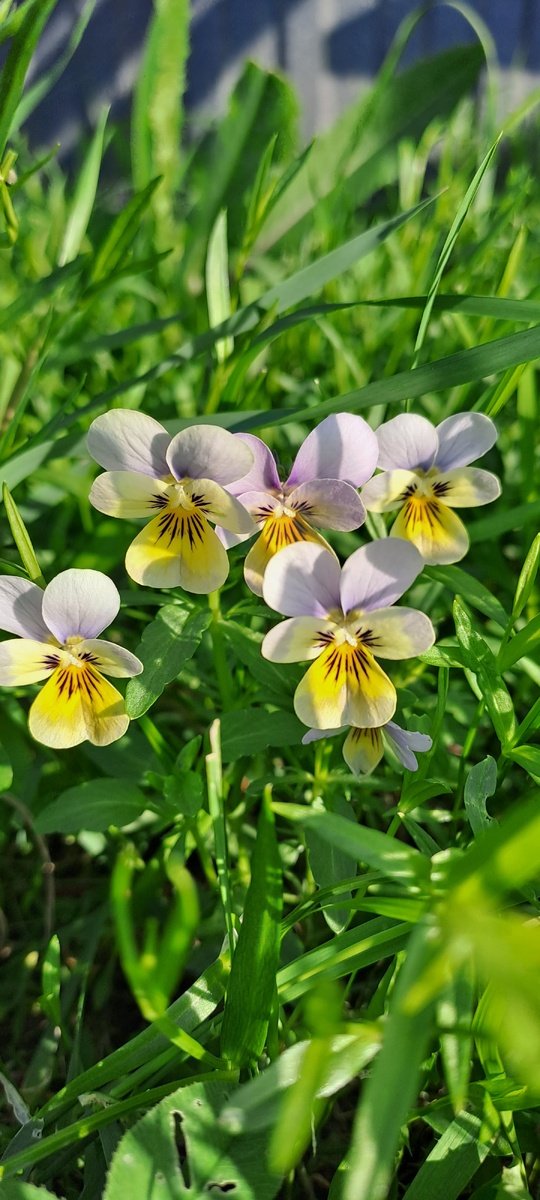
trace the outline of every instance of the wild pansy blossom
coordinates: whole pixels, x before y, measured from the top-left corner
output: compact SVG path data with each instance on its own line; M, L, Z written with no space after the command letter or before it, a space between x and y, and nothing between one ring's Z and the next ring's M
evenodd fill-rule
M119 593L113 582L101 572L82 569L70 569L60 573L44 590L24 578L0 576L0 628L18 636L0 643L0 685L21 686L48 680L30 708L29 730L36 740L55 749L66 749L87 740L98 746L107 745L121 737L130 725L123 697L103 676L130 677L141 673L143 666L136 656L115 644L97 637L115 619L120 607Z
M432 739L427 735L405 730L393 721L388 721L384 726L377 728L365 728L351 727L344 742L342 750L344 760L354 775L371 773L379 763L388 744L398 759L407 770L415 771L419 768L415 752L425 752L432 748ZM312 729L301 739L304 744L343 733L343 727L324 730Z
M469 539L464 525L454 512L454 508L479 506L495 500L501 493L500 481L491 472L467 466L485 453L496 443L497 431L491 419L481 413L463 413L447 418L435 428L425 417L412 414L400 414L377 429L379 448L378 466L384 471L368 482L362 490L362 498L368 510L381 513L400 507L400 512L390 531L392 537L407 538L415 544L426 563L450 564L461 560L469 549Z
M199 425L185 429L172 438L154 418L135 411L116 409L98 417L91 425L88 436L88 452L107 471L95 480L90 493L91 503L102 513L121 518L152 518L127 549L125 564L128 574L139 583L159 588L180 586L188 591L205 594L219 588L227 578L230 564L224 547L208 521L240 534L248 534L254 530L253 521L241 503L224 488L249 471L253 461L252 451L233 435L217 426Z
M320 528L349 532L357 528L365 521L365 511L356 489L373 475L378 455L378 444L375 434L361 417L346 413L340 413L326 418L307 436L297 454L286 483L280 481L275 459L268 447L258 437L241 433L235 436L252 450L254 462L248 474L228 487L250 513L261 533L245 559L244 573L247 584L254 593L262 596L262 581L267 564L274 555L287 545L304 541L315 543L333 553L325 539L316 531ZM245 539L220 532L224 544L229 547Z
M351 724L365 729L385 725L394 715L397 699L395 687L375 659L405 659L424 652L434 643L434 630L428 617L414 609L392 607L420 573L424 564L416 548L403 540L383 539L354 551L342 568L334 556L321 547L307 543L287 547L271 560L266 570L263 587L264 600L272 608L290 618L273 628L262 641L262 655L275 663L315 660L296 689L294 705L297 715L305 724L322 730Z

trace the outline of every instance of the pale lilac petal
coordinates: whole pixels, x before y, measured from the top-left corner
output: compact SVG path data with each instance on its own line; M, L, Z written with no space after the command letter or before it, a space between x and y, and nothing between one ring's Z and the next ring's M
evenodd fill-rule
M356 490L350 484L334 479L318 479L301 484L291 492L287 498L287 506L300 513L311 526L342 531L353 531L365 522L365 510Z
M437 434L432 424L424 417L414 414L400 414L381 426L377 431L377 436L379 447L378 467L384 470L392 470L396 469L411 470L419 468L426 470L431 467L436 457L438 446Z
M80 657L90 653L94 664L99 671L111 677L128 678L138 675L143 671L143 664L136 656L122 647L103 639L89 638L76 645L76 653Z
M436 428L439 446L435 461L436 466L442 471L466 465L483 456L494 444L497 438L497 430L492 420L484 414L471 412L453 415L445 420Z
M306 745L316 741L335 736L344 732L344 727L323 730L314 728L309 729L302 739L302 744Z
M371 611L392 606L410 586L423 569L423 560L415 546L401 538L380 540L361 547L351 555L343 566L341 578L341 600L343 611L347 613L356 608Z
M0 628L21 637L36 641L45 642L50 641L50 633L42 617L43 590L27 579L13 576L0 576Z
M393 721L389 721L384 728L384 732L391 744L398 759L407 770L414 771L418 770L418 762L413 751L426 752L432 748L432 739L427 735L404 730Z
M264 442L255 435L240 433L232 436L244 443L251 451L253 455L253 465L246 475L230 484L229 489L233 495L239 496L245 491L272 492L281 490L281 485L274 456Z
M275 512L275 509L282 503L276 497L265 491L254 490L244 491L240 493L235 493L232 486L226 489L230 494L236 496L244 507L250 514L253 520L258 524L264 521Z
M94 638L110 625L119 611L120 601L118 590L112 581L102 573L94 570L73 568L60 573L46 588L43 595L43 618L48 628L61 644L71 637Z
M264 573L263 596L269 607L287 616L310 616L325 618L330 611L340 608L339 590L340 576L340 567L336 558L326 550L313 543L301 542L284 548L270 560Z
M287 484L287 488L317 479L334 479L346 481L355 487L359 486L371 476L377 464L378 452L377 437L363 418L348 412L329 415L308 435L297 453Z
M326 620L310 616L300 616L291 618L278 624L266 634L261 646L262 656L272 662L287 663L310 661L318 657L325 644L321 640L328 631L336 627Z
M160 423L145 414L132 410L114 409L96 418L90 427L87 439L88 453L108 471L130 471L163 479L170 474L165 455L170 441L170 436Z
M492 473L479 468L452 468L433 478L433 483L436 488L438 499L445 505L451 508L468 507L477 507L493 501L501 495L501 485L499 479Z
M214 425L197 425L183 430L174 437L170 443L167 453L168 468L178 480L204 478L208 478L222 485L228 485L247 475L253 464L253 454L250 448L241 440L226 430Z

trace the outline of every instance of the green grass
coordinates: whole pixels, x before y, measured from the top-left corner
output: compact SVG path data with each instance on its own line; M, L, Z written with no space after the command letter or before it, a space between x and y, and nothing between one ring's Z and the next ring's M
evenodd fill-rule
M17 131L32 94L21 95L26 66L50 3L28 0L23 17L0 8L12 49L2 73L0 477L7 486L1 528L2 573L49 579L69 567L94 567L115 579L123 602L112 634L142 658L146 672L127 686L130 732L113 746L53 752L33 741L26 730L31 689L3 690L0 714L0 887L3 1146L1 1200L119 1200L203 1196L217 1180L238 1199L493 1200L539 1197L540 1003L538 783L540 776L538 373L540 354L540 213L535 110L516 119L493 151L499 130L476 107L473 91L484 56L478 47L461 48L397 74L392 57L370 93L307 151L298 152L295 97L284 80L249 64L222 119L194 144L178 146L187 8L181 0L158 5L135 105L129 159L125 134L102 115L73 178L51 157L38 164ZM90 421L113 406L141 409L176 430L202 419L234 431L256 429L287 467L307 432L329 411L359 411L373 426L403 410L437 421L469 408L494 415L500 438L483 463L503 479L502 498L468 521L472 550L459 566L429 568L406 600L431 615L439 639L432 652L393 669L405 721L434 739L413 776L388 759L360 781L349 774L335 740L303 747L291 700L301 669L269 663L259 655L270 612L244 587L240 546L219 600L136 587L122 566L130 528L93 510L87 498L95 470L84 445ZM341 559L382 528L373 517L360 533L329 536ZM18 181L6 183L15 151Z

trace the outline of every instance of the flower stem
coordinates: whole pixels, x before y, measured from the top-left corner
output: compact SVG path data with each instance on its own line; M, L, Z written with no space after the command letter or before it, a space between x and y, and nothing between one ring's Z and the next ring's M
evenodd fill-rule
M208 601L212 616L210 631L212 646L213 658L223 711L228 711L234 707L235 700L231 677L227 661L225 643L221 623L220 592L217 590L209 594Z

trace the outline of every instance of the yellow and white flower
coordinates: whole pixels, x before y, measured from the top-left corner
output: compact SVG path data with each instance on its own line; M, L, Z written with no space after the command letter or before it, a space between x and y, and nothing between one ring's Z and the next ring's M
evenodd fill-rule
M158 588L181 587L188 591L205 594L219 588L226 580L230 564L224 546L208 522L214 522L238 535L254 532L254 523L244 506L224 488L249 471L254 458L248 446L220 427L207 425L191 426L173 437L154 419L136 411L117 409L98 417L91 425L88 436L88 452L107 471L95 480L90 493L90 502L101 512L119 518L151 518L126 551L126 571L136 582Z
M344 742L342 750L344 760L354 775L370 774L380 762L387 746L391 748L398 759L407 770L414 772L419 768L415 752L426 752L431 749L432 739L428 735L405 730L393 721L388 721L384 726L368 728L351 727ZM305 744L343 733L343 728L322 730L311 728L301 741Z
M422 571L423 561L414 546L402 540L384 539L354 551L342 568L334 556L315 544L303 543L283 549L267 566L262 589L268 606L290 618L273 628L262 642L262 655L275 663L314 660L295 692L294 706L299 719L312 728L325 729L351 725L366 729L383 726L394 716L397 698L394 685L375 659L409 659L425 651L435 642L431 620L416 609L392 606Z
M401 510L390 531L390 536L408 539L416 546L427 564L449 564L461 560L469 549L469 539L465 527L453 509L479 506L495 500L501 493L501 484L495 474L467 465L486 453L496 443L497 431L492 420L483 414L468 412L449 417L435 428L425 417L402 413L377 429L379 448L378 466L384 472L373 477L362 489L362 498L367 510L382 513L397 508Z
M61 573L43 590L28 580L9 576L0 576L0 628L17 636L0 643L0 685L10 687L47 681L30 708L29 730L37 741L56 749L66 749L87 740L98 746L109 745L127 731L129 720L122 695L104 676L129 677L142 673L143 665L137 657L116 644L100 639L98 635L115 619L120 607L119 591L107 576L94 570L70 569Z

